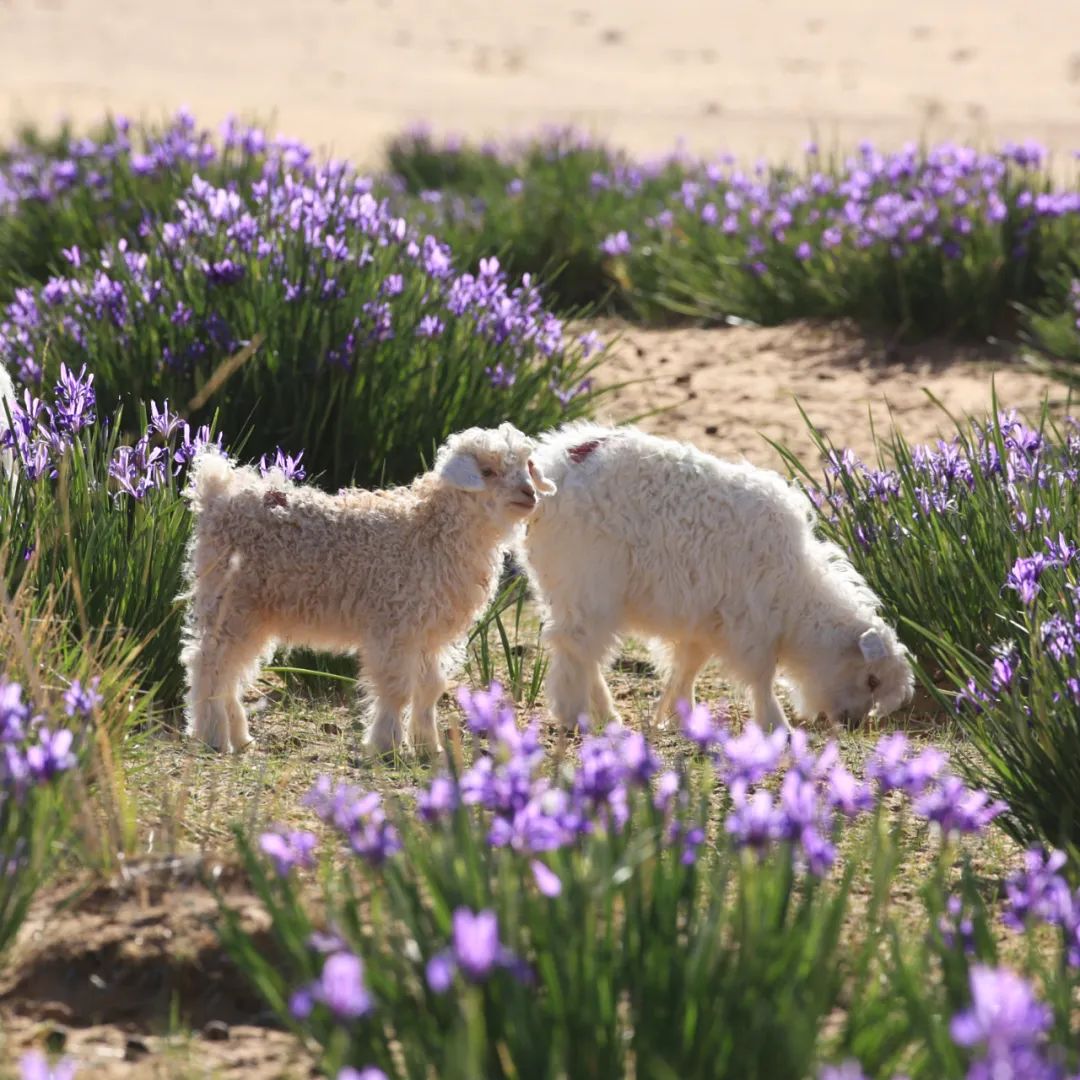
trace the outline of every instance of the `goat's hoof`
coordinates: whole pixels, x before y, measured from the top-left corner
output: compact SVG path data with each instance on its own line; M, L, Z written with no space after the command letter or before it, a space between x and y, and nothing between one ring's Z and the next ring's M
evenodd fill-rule
M193 742L199 747L219 753L227 753L230 748L229 740L225 737L213 736L206 736L195 734L191 736Z
M417 758L430 760L442 754L442 745L438 740L432 741L414 741L412 745Z
M401 754L404 749L404 742L392 732L377 732L373 730L369 731L362 744L369 756L385 759L391 759Z

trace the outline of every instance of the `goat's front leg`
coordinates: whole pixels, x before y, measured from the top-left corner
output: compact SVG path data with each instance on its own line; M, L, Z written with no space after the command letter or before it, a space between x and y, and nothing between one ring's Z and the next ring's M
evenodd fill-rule
M410 687L407 672L403 670L401 652L389 648L374 656L369 652L362 657L366 667L366 677L372 692L371 718L364 741L365 746L376 754L387 754L400 748L403 742L403 726L402 717L408 700Z
M437 754L441 749L436 718L436 705L447 685L440 657L433 653L423 653L419 656L413 683L410 722L410 740L416 753Z

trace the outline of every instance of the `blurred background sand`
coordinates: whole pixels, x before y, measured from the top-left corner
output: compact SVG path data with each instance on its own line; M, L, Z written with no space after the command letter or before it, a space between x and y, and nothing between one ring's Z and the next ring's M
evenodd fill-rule
M49 126L65 116L85 128L109 110L152 121L186 104L202 124L216 124L229 113L272 121L277 130L374 168L387 137L418 121L476 138L521 134L545 123L576 123L641 155L667 152L683 136L689 149L708 155L727 149L744 158L791 159L812 136L826 149L870 139L887 148L912 140L956 137L984 144L1035 138L1054 150L1056 169L1072 173L1072 151L1080 147L1080 4L1075 0L940 2L932 0L770 0L664 3L647 0L557 0L520 2L407 0L0 0L0 136L26 120ZM1001 350L932 346L908 351L898 365L888 345L845 328L801 324L774 330L628 330L599 377L628 386L602 404L602 414L620 420L666 406L645 425L723 453L776 462L762 433L806 452L812 445L793 401L797 395L822 429L863 453L871 449L870 413L881 430L897 414L910 439L929 439L944 423L922 387L961 412L990 406L990 372L1006 367L998 388L1009 403L1033 407L1049 384L1016 366Z
M682 134L692 149L778 157L796 154L814 128L823 146L869 138L891 146L919 136L979 139L1038 138L1060 152L1080 147L1080 5L1074 0L943 2L939 0L741 0L658 3L653 0L487 0L0 0L0 130L30 119L48 125L63 115L88 124L108 109L151 119L184 103L204 122L216 122L230 112L276 117L279 130L363 161L374 162L385 137L417 119L474 136L499 135L552 121L580 123L640 153L663 152Z

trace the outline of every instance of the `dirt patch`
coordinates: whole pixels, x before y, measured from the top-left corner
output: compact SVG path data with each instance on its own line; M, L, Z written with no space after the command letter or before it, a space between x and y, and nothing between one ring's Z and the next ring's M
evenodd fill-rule
M218 903L206 882L212 879L250 932L268 948L267 918L236 868L194 857L132 864L110 883L69 882L40 893L0 979L0 1025L5 1035L4 1052L13 1059L32 1046L62 1047L88 1075L107 1077L155 1077L179 1075L232 1075L255 1078L310 1075L311 1062L293 1036L279 1029L273 1017L222 949L217 938Z
M775 328L649 330L606 323L602 329L621 335L610 358L598 374L605 385L629 384L613 392L600 407L600 417L616 421L643 415L641 426L658 434L686 440L722 457L744 456L758 464L778 467L781 459L766 440L778 441L812 463L818 458L807 427L796 406L798 400L814 425L836 443L869 458L873 450L873 431L887 435L894 423L910 443L928 442L953 429L947 413L984 415L990 410L994 385L1000 405L1034 413L1046 395L1059 402L1065 398L1061 386L1033 372L1008 352L988 346L962 346L940 341L916 346L897 346L846 323L820 324L799 322Z

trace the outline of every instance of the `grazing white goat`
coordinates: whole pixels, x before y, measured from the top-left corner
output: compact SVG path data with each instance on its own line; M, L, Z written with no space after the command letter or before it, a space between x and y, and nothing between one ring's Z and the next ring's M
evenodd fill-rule
M236 467L210 447L195 459L187 491L196 516L188 563L190 609L182 658L187 670L189 726L194 735L217 749L241 750L251 739L240 696L243 686L256 675L260 661L279 643L358 653L374 700L366 744L382 753L403 742L402 715L411 702L410 733L413 748L434 751L440 746L434 711L457 643L489 601L498 582L504 545L537 505L538 497L555 491L529 460L535 443L507 422L495 430L474 428L454 435L439 449L433 470L417 478L409 487L380 491L346 489L334 495L289 482L277 469L263 477L252 467Z
M681 699L692 703L695 677L710 657L719 656L731 674L750 688L756 722L770 729L785 720L773 686L778 669L793 686L793 701L800 716L856 720L873 710L887 715L912 696L913 677L905 649L878 613L879 601L839 548L814 536L814 512L807 498L776 474L745 463L726 462L687 445L630 429L575 423L546 435L533 459L560 490L530 521L521 549L530 577L549 610L544 634L551 654L548 682L549 705L559 721L571 726L585 713L600 717L616 713L601 667L622 632L634 631L662 643L667 680L657 710L657 722L664 725Z

